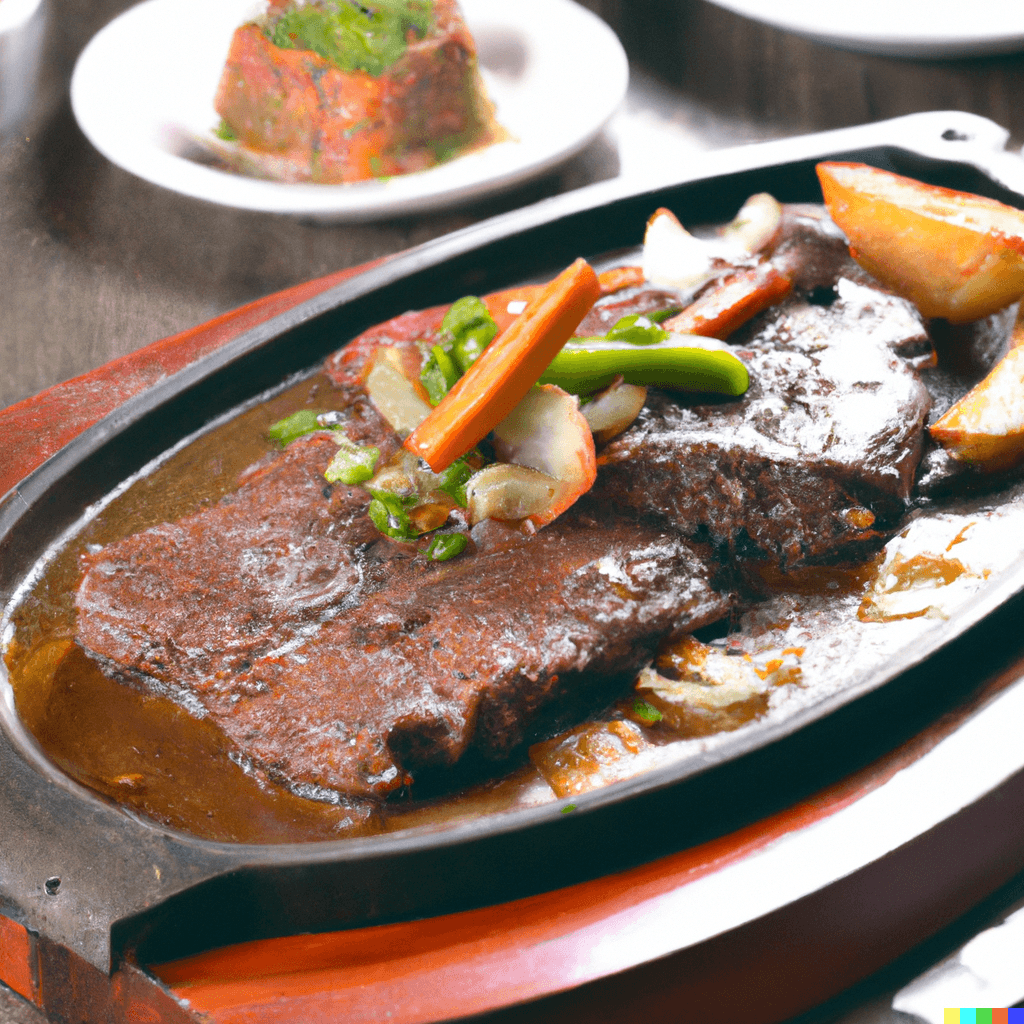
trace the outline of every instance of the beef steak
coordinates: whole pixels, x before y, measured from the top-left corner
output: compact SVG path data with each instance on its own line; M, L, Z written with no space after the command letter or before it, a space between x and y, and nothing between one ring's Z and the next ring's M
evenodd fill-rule
M502 544L485 545L487 529L478 530L478 550L447 563L428 562L410 545L381 538L364 513L369 496L357 489L327 487L321 475L336 447L325 435L311 435L252 473L235 495L178 523L158 526L85 556L85 575L76 599L79 643L111 673L132 684L170 695L198 716L212 718L236 747L239 756L299 793L320 798L382 796L406 782L410 771L423 764L451 764L471 747L497 758L513 747L544 705L581 685L636 672L662 636L699 627L726 614L732 600L711 587L706 560L676 534L633 517L599 516L587 501L533 537L509 531Z
M729 341L750 369L751 386L740 399L681 401L654 391L635 424L603 451L598 486L606 501L661 515L687 536L706 536L735 553L777 559L782 565L840 556L877 537L877 529L893 527L909 501L931 399L920 379L898 352L928 344L924 326L908 302L844 278L838 281L835 300L824 306L799 295L762 314Z
M160 525L84 557L84 578L77 596L78 641L112 676L163 693L216 722L236 749L233 756L306 796L322 799L377 799L402 786L421 765L451 765L471 749L498 758L519 743L542 709L585 687L627 676L647 661L660 640L698 628L728 613L734 598L719 585L725 557L749 555L788 564L845 556L895 525L910 496L930 398L908 361L931 346L920 319L908 304L874 287L850 260L841 236L813 209L789 209L772 259L794 279L794 295L739 330L729 343L751 369L751 388L739 399L670 396L653 389L637 422L600 452L597 484L571 509L533 536L487 523L476 526L468 553L439 564L378 533L365 514L369 496L359 488L329 487L322 475L336 447L328 434L312 434L248 471L234 495L175 524ZM357 387L353 366L380 344L410 344L437 331L442 309L397 318L362 336L356 359L332 358L326 366L349 400L346 432L353 442L378 444L386 460L399 443ZM671 303L672 295L640 288L602 303L589 317L594 324Z

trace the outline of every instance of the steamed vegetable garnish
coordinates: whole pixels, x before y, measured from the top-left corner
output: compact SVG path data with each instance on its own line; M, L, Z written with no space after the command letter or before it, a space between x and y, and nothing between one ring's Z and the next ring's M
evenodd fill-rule
M448 495L461 507L465 508L468 504L466 485L476 470L463 458L455 460L447 469L438 474L437 490Z
M286 446L299 437L317 430L324 429L318 420L319 411L312 409L302 409L274 423L267 429L267 436L272 440L279 442L282 446Z
M520 515L491 515L492 518L529 519L537 528L553 520L593 486L597 470L593 435L575 397L554 386L546 385L531 389L512 411L492 432L495 452L505 465L490 466L492 490L485 495L476 475L467 489L471 515L475 522L483 516L484 504L493 500L493 488L501 484L504 502L521 500L524 508L529 504L529 510ZM528 474L512 472L521 466L542 475L543 481Z
M663 719L663 715L658 709L648 702L640 698L636 698L633 703L632 708L634 714L646 724L655 724Z
M457 383L405 441L407 449L422 458L436 471L442 470L477 444L512 411L533 385L600 295L600 287L596 274L585 260L579 259L545 287L523 313L491 343Z
M693 236L668 208L659 208L648 220L644 241L642 269L646 280L655 285L693 291L713 279L723 268L736 261L748 261L770 245L778 235L781 223L781 205L768 193L761 193L748 199L733 221L714 238L706 239Z
M669 307L669 308L654 311L643 314L645 318L655 324L663 324L665 321L681 312L680 307Z
M418 498L414 495L403 496L387 490L374 489L370 491L372 498L368 510L369 517L380 532L395 539L406 540L413 540L422 532L415 529L408 510L416 504Z
M594 395L579 409L588 423L595 441L600 443L604 443L626 430L635 420L646 402L647 388L641 385L628 384L619 376L608 387Z
M436 533L423 553L430 561L446 561L462 553L468 545L468 537L462 533L441 534Z
M1007 306L1024 295L1024 212L988 198L934 186L862 164L825 162L817 167L827 210L849 239L851 255L870 273L900 295L913 301L924 316L945 318L958 324L982 318Z
M555 357L541 376L541 382L555 384L570 393L583 394L607 387L620 375L627 383L638 385L654 385L671 390L742 395L749 387L749 374L744 362L725 348L710 348L705 338L672 335L669 340L641 346L628 343L586 338L568 342Z
M782 212L781 204L769 193L759 193L749 197L739 211L733 221L722 229L721 237L726 244L743 254L754 254L767 248L777 237L781 228Z
M462 373L466 372L498 333L498 328L486 305L478 297L470 295L457 300L446 313L442 322L442 332L451 336L452 354Z
M340 431L335 431L335 439L339 449L323 475L330 483L338 482L348 485L358 485L372 478L380 455L380 449L374 446L359 446L348 440Z
M415 378L406 362L406 355L396 347L392 346L378 350L365 376L364 385L377 410L398 434L409 434L427 417L431 409L427 394L421 381Z
M645 279L653 285L684 290L696 288L715 277L716 268L714 251L706 242L689 233L670 210L660 207L648 220L644 241L642 268Z
M431 347L431 353L424 365L420 375L420 379L428 394L432 406L436 406L454 385L462 374L448 350L441 343Z

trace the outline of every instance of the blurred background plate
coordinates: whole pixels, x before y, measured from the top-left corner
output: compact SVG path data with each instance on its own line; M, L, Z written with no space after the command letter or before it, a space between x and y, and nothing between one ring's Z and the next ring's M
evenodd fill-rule
M4 0L0 6L0 138L19 129L31 103L40 63L46 12L43 0Z
M590 143L619 106L628 85L628 63L617 37L597 16L569 0L461 0L464 14L477 42L483 75L499 120L514 138L422 172L385 180L336 185L277 183L241 176L213 166L206 145L219 121L212 103L234 29L259 12L263 5L249 0L147 0L118 17L95 36L80 56L70 85L73 111L86 137L112 162L148 181L189 196L237 208L353 221L420 212L476 198L546 171Z
M968 5L958 0L832 0L709 0L721 7L772 26L804 35L815 40L859 51L907 57L955 57L1024 51L1024 5L1017 0L976 0Z

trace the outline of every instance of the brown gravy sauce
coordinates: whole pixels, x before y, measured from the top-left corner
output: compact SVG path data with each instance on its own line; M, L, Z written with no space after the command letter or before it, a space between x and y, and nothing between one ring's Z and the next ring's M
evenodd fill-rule
M410 829L438 829L479 816L550 802L616 778L616 760L629 759L637 746L664 746L709 733L708 719L690 715L651 723L633 713L633 694L592 719L539 744L507 768L502 778L424 799L415 789L384 806L369 821L354 826L344 807L300 798L235 764L227 741L212 723L195 718L170 700L111 680L76 646L73 601L80 578L79 555L91 545L103 545L215 503L233 488L243 470L274 449L264 435L270 424L303 407L330 409L338 394L326 376L317 373L201 435L116 497L56 554L11 615L15 633L5 653L18 716L53 764L71 778L132 813L171 828L211 840L256 843L306 842ZM796 577L764 579L767 588L816 593L863 593L872 567L852 569L804 570ZM765 712L767 701L757 697L714 718L712 732L734 729Z

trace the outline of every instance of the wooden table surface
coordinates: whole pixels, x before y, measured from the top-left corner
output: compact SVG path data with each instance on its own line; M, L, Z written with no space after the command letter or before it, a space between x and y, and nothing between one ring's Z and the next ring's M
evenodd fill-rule
M724 146L852 125L923 110L960 109L987 116L1010 130L1014 150L1024 141L1024 54L955 60L910 60L841 51L754 23L699 0L584 0L617 30L630 56L633 76L627 103L596 141L554 173L491 199L425 216L364 225L326 226L284 217L222 209L159 189L111 165L82 137L71 112L67 87L78 53L96 31L131 4L131 0L44 0L48 4L42 72L28 115L0 144L0 408L268 293L388 254L482 219L594 181L633 173L655 155L665 161L699 161L702 152ZM42 1019L29 1006L0 987L0 1023L21 1024Z
M696 160L705 149L861 123L926 109L960 109L982 114L1009 128L1018 145L1024 138L1024 56L948 61L912 61L842 52L743 19L700 0L585 0L620 33L634 68L628 105L598 140L554 174L489 200L427 216L364 225L325 226L283 217L225 209L173 194L136 178L99 156L77 128L68 99L68 83L77 55L93 34L128 6L132 0L45 0L48 16L42 74L30 116L0 144L0 408L133 350L265 294L421 242L490 215L629 170L656 153L662 160Z

